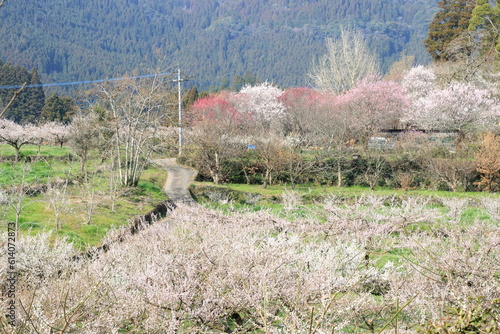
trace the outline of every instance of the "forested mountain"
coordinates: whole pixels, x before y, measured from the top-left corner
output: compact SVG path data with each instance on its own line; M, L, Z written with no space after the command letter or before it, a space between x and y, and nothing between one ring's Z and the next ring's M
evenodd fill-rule
M431 60L421 43L427 35L428 25L437 9L437 0L159 0L56 0L32 1L10 0L0 9L0 59L18 65L37 68L44 82L88 80L119 76L137 69L139 74L180 67L184 72L199 81L229 83L235 75L250 73L262 80L270 80L284 86L308 84L307 74L315 57L325 52L325 38L338 36L341 27L354 27L364 32L372 48L380 55L385 69L405 50L410 54L414 54L419 64Z

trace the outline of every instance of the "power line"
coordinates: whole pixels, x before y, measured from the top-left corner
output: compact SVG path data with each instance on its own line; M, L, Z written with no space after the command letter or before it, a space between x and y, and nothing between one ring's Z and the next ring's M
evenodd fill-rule
M102 79L86 81L80 81L68 82L56 83L34 84L26 85L25 88L47 87L60 86L78 85L83 84L90 84L95 83L110 82L123 80L130 79L135 79L151 77L170 75L174 73L168 72L164 72L166 73L152 74L130 77L113 78L107 79ZM0 89L19 89L24 85L11 85L9 86L0 86Z
M31 84L25 86L25 88L53 87L60 86L80 85L84 84L88 84L117 81L129 79L137 79L150 77L171 75L177 73L168 72L164 72L165 73L143 75L139 76L127 77L116 78L104 79L91 80L81 81L65 82L53 83ZM191 83L196 84L211 86L226 86L227 84L217 82L213 82L199 81L190 80ZM18 85L10 85L0 86L0 89L18 89L24 86L20 84Z

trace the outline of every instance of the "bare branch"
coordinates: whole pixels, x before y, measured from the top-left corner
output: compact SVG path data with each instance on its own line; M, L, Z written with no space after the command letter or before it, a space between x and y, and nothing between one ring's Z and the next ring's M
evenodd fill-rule
M4 118L3 117L6 112L14 102L17 97L25 87L27 85L26 81L17 91L15 91L13 96L10 101L2 111L0 114L0 118ZM1 7L6 0L4 0L0 3L0 7Z

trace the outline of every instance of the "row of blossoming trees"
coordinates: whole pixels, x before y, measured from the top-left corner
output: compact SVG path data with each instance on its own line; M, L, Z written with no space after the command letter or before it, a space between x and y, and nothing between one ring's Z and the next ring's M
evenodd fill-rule
M92 91L88 92L89 107L84 111L73 116L69 124L54 122L35 124L18 124L8 119L0 119L0 142L12 146L15 150L15 161L19 161L22 156L22 147L29 144L40 146L44 144L63 146L65 143L72 147L72 151L81 161L81 172L85 174L85 168L90 156L97 155L103 160L109 161L123 186L135 186L154 151L161 145L164 138L166 129L164 121L166 117L165 106L169 96L166 92L166 81L157 77L147 79L137 80L130 79L119 83L97 87Z
M291 88L282 90L266 82L257 86L249 86L236 93L224 91L198 100L190 107L189 116L192 128L189 138L190 149L186 159L201 170L202 174L216 182L238 180L236 168L247 182L261 182L265 185L280 180L290 182L315 179L318 171L329 160L332 166L337 184L347 183L356 168L360 182L375 186L392 170L400 169L397 178L413 172L410 167L390 166L389 160L406 158L405 163L433 169L433 175L439 176L437 180L421 182L433 187L443 186L453 190L469 188L479 178L476 163L489 163L483 169L494 169L487 187L490 191L498 178L499 161L491 158L499 138L490 134L488 152L475 146L481 134L499 131L500 108L495 91L476 84L460 82L443 83L432 68L420 66L411 69L398 82L374 76L365 78L348 91L338 94L306 88ZM388 139L396 142L396 149L389 152L365 150L370 139L389 129L402 131L400 135ZM452 145L445 146L431 145L432 139L442 141L445 135L453 138ZM316 154L304 155L305 149L315 150ZM466 166L470 173L459 172ZM363 160L364 166L353 166ZM402 186L397 180L392 184Z
M240 92L222 92L199 99L188 110L189 127L184 159L201 171L201 175L216 182L261 182L264 186L279 181L292 183L313 181L341 185L363 184L373 188L381 184L404 188L420 186L456 190L482 188L495 191L499 181L498 141L499 115L498 93L493 85L446 81L431 68L419 66L411 69L397 81L370 75L342 94L303 88L280 89L268 83L243 88ZM0 140L14 148L18 160L23 145L50 143L62 145L69 142L80 159L83 172L89 154L96 149L104 156L111 157L120 174L120 179L123 185L135 185L148 159L159 145L177 137L165 131L165 107L167 103L163 83L154 79L149 83L125 82L114 87L101 87L95 94L90 112L76 116L69 125L50 123L38 126L17 124L7 120L0 120ZM368 143L384 129L405 130L378 146L379 150L366 150ZM448 136L454 140L446 146L431 143L443 141Z

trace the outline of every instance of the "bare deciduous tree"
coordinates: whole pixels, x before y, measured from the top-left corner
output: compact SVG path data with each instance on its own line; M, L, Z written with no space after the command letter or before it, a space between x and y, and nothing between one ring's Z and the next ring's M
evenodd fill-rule
M81 162L80 170L83 174L85 171L85 165L92 150L96 148L100 140L98 125L99 120L95 113L90 113L88 114L83 114L75 116L70 126L71 137L69 143L75 153L79 157Z
M166 108L165 82L158 77L137 80L125 80L115 85L101 86L98 94L104 103L107 115L105 120L112 135L109 141L112 157L116 162L121 183L126 186L136 186L142 173L146 167L155 147L160 144L159 137L160 129Z
M270 136L267 138L258 140L257 143L256 153L260 160L264 169L264 175L263 186L265 189L268 185L272 185L274 181L274 177L281 172L285 170L286 164L293 160L293 153L280 136Z
M342 29L340 38L327 41L327 52L313 67L310 76L317 88L324 90L340 93L348 90L353 87L361 80L369 75L375 75L379 73L379 62L376 55L369 48L364 37L360 32Z
M51 183L48 188L44 195L45 199L48 203L53 212L54 218L54 223L56 232L62 227L65 214L69 212L69 197L67 194L68 179L60 183L56 182Z
M442 158L433 158L428 160L428 167L433 176L436 181L435 187L437 187L441 181L446 184L452 191L465 191L468 187L471 181L471 176L475 169L474 163L465 159L457 157L457 158L446 159Z
M388 164L386 160L383 156L379 155L375 155L369 154L368 157L368 165L366 170L363 175L365 180L368 184L371 190L374 190L378 183L383 177L387 172L389 168Z
M87 179L82 185L81 190L83 195L82 200L82 215L87 225L92 224L98 205L98 201L97 197L100 195L96 189L96 183L95 176L93 175Z
M28 196L31 188L27 180L27 175L31 169L31 165L22 163L15 171L13 176L16 184L10 187L6 192L5 203L9 208L13 210L15 217L14 223L16 227L16 232L19 228L19 225L21 214L26 207L32 203L28 200Z

